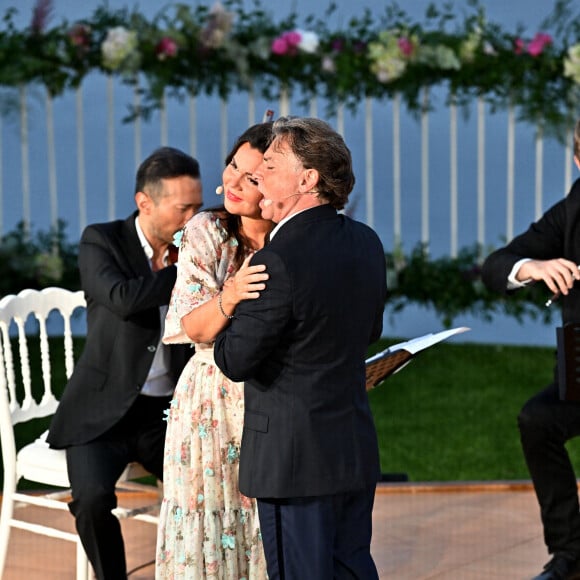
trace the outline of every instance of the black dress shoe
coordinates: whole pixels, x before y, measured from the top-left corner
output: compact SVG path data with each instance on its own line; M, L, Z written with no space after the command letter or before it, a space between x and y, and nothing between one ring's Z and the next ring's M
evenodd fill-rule
M543 572L539 575L533 578L533 580L580 580L580 560L567 555L559 554L555 554L553 558L544 566Z

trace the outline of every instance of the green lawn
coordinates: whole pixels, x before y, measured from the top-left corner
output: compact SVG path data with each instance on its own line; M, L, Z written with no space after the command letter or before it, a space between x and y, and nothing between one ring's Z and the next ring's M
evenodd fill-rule
M386 473L406 473L411 481L529 479L520 448L516 417L523 403L534 393L550 381L553 372L554 350L550 348L442 343L418 354L409 365L374 389L370 396L379 436L382 471ZM574 445L570 448L576 463L580 466L580 446ZM395 341L384 341L377 350Z
M554 357L553 348L501 346L443 342L421 353L407 366L370 392L370 397L380 441L382 471L389 474L398 473L406 474L410 481L512 480L529 479L520 448L516 419L522 404L551 379ZM19 444L28 441L46 427L46 421L40 421L30 429L17 428ZM575 464L580 466L580 441L573 441L570 447ZM399 339L384 339L373 347L373 352L399 341ZM64 385L64 377L55 364L54 384ZM82 348L82 339L75 344L76 353ZM56 350L52 355L57 359L62 355Z

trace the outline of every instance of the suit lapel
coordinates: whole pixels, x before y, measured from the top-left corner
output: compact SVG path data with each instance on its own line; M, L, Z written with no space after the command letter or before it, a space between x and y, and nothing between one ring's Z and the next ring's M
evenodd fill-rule
M141 275L145 275L151 271L151 266L143 250L135 225L135 220L137 216L137 211L125 220L121 232L122 239L120 245L124 250L127 259L135 273Z

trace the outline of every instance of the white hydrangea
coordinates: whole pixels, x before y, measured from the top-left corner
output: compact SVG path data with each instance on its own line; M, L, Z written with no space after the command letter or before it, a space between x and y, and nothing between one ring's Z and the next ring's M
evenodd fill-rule
M103 59L103 66L111 70L117 70L129 59L136 53L137 45L137 36L136 32L127 30L124 26L119 26L109 30L105 39L101 47L101 51Z
M580 85L580 43L569 47L567 56L564 60L564 75L572 79L575 83Z
M300 35L300 41L298 45L299 49L306 53L310 53L311 54L315 53L318 48L319 44L319 36L314 32L310 31L298 30L294 31Z

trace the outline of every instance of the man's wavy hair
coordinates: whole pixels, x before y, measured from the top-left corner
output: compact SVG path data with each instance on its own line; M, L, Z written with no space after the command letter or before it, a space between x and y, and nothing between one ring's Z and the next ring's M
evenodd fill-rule
M272 130L274 139L283 139L290 147L305 169L316 169L320 175L316 190L319 196L337 210L343 209L354 186L355 178L352 168L352 161L351 154L342 137L327 123L319 119L307 117L280 117L274 122Z

